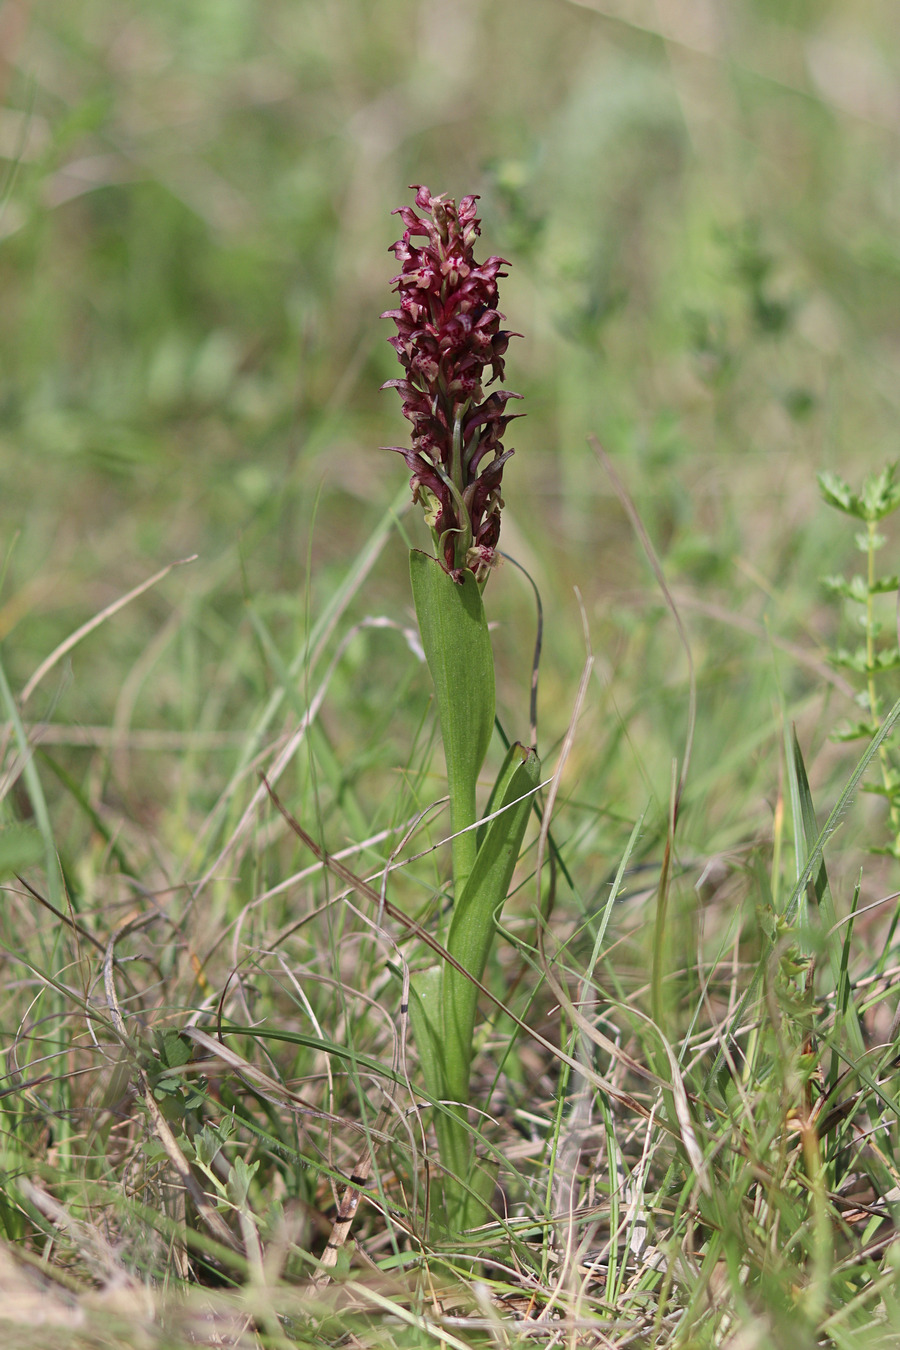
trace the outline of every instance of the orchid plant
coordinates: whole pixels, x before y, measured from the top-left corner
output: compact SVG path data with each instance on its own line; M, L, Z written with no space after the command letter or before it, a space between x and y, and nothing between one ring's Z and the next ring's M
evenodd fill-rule
M480 230L474 195L455 202L417 185L415 207L398 208L405 232L392 247L401 269L394 281L400 307L386 312L398 329L392 339L405 374L384 387L397 387L413 429L411 448L394 447L410 468L413 499L422 506L434 542L434 557L414 549L410 556L412 590L424 653L433 682L448 779L454 903L444 945L453 960L412 974L410 1014L429 1095L437 1102L436 1131L444 1178L442 1214L450 1231L481 1221L492 1177L476 1165L467 1119L478 991L494 936L495 916L505 902L540 776L536 751L516 742L508 750L481 823L475 794L494 726L495 687L492 651L482 594L497 557L503 469L513 453L501 441L513 416L506 405L522 396L500 388L486 396L484 385L504 379L504 357L512 334L501 327L497 286L505 262L495 255L479 266L472 251Z

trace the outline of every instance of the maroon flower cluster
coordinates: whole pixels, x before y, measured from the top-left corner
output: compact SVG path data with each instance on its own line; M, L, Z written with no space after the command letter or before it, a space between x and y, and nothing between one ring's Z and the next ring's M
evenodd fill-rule
M505 354L512 334L500 328L497 281L506 260L493 256L479 266L473 257L473 245L480 232L474 195L456 202L431 194L427 187L417 185L415 204L426 214L422 218L410 207L397 208L405 227L402 239L392 246L402 271L393 281L401 306L382 315L395 321L398 331L391 339L406 375L382 387L397 387L403 399L403 412L413 426L412 448L390 447L403 455L412 474L413 499L423 504L442 565L458 582L469 568L481 582L494 562L500 527L502 470L513 451L504 451L501 440L512 415L506 412L506 402L522 396L502 389L484 397L485 370L490 366L490 382L503 379Z

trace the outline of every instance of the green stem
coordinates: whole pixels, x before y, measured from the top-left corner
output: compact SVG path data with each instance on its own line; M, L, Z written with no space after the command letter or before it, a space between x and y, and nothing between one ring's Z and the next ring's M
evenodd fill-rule
M477 854L476 833L473 827L477 819L476 796L473 784L459 783L450 793L450 817L453 834L451 849L454 896L465 886L473 870Z
M874 606L873 599L875 587L875 553L876 523L870 519L867 523L867 588L865 632L866 642L867 689L871 719L877 733L880 724L879 713L879 704L875 687L875 651ZM882 765L884 768L884 760L882 751Z
M877 521L867 520L867 592L865 621L867 688L870 719L876 735L881 726L880 701L876 688L876 637L874 603L876 584L875 557L877 545ZM892 782L893 776L891 759L887 744L883 742L879 748L879 761L882 779L889 803L889 813L895 853L900 852L900 805L897 801Z

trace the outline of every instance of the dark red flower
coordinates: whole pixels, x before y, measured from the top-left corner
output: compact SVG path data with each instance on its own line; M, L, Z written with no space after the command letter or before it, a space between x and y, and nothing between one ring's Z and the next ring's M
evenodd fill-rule
M522 396L500 389L485 397L483 385L504 378L504 358L512 333L501 329L497 282L506 260L495 256L478 265L472 251L480 230L475 196L466 196L456 203L417 185L415 202L423 217L407 206L396 209L405 227L403 237L391 247L402 269L393 282L401 305L381 316L393 319L399 331L390 340L404 369L404 378L388 381L384 387L397 387L413 431L411 448L391 447L403 455L412 474L413 497L423 505L443 566L458 581L467 567L482 581L494 562L500 527L502 470L513 451L503 451L502 438L514 415L505 411L508 401Z

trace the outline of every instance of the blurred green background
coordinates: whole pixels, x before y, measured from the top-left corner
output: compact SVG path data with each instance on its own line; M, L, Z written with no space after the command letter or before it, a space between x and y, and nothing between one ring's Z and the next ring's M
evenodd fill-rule
M4 564L0 627L8 676L17 690L57 642L130 587L174 559L199 554L88 639L38 687L26 715L62 724L225 737L193 784L209 793L227 772L221 754L278 677L260 625L288 660L405 482L403 462L380 449L407 439L396 395L378 387L397 372L387 337L397 207L421 181L436 192L481 194L482 254L501 253L512 265L500 295L514 341L506 373L528 416L510 427L503 543L536 577L548 614L542 712L546 750L564 733L585 651L575 586L579 586L599 666L574 772L590 808L630 821L650 793L665 804L671 756L682 752L686 669L673 626L614 492L585 439L596 433L634 497L688 623L702 687L695 778L705 850L753 829L775 778L760 743L778 747L777 697L801 715L812 692L828 687L818 650L839 624L817 584L852 552L852 531L819 504L814 472L828 466L854 478L896 454L900 347L900 9L882 0L297 0L82 0L77 4L6 0L0 9L2 200L0 219L0 502ZM373 761L393 769L406 752L389 706L406 659L394 635L377 635L350 652L333 688L332 748L363 791ZM532 621L529 592L507 567L489 586L506 720L523 735ZM152 823L171 805L185 762L150 757L116 771L121 814ZM405 549L390 541L341 624L374 614L410 623ZM92 799L114 802L104 768L69 747L67 764ZM827 768L833 762L816 702L808 734ZM778 638L803 648L804 661L777 651Z

